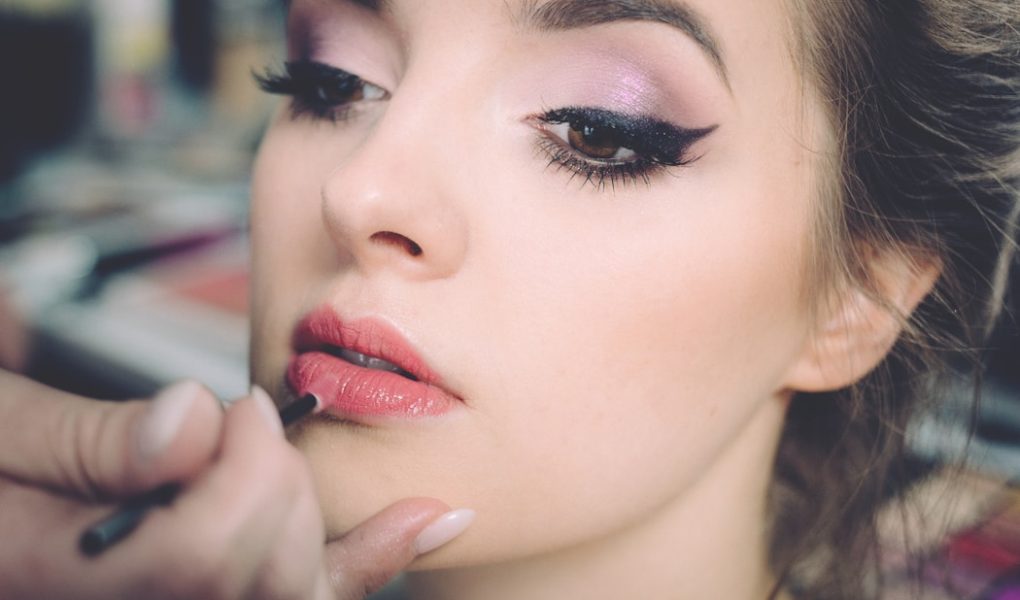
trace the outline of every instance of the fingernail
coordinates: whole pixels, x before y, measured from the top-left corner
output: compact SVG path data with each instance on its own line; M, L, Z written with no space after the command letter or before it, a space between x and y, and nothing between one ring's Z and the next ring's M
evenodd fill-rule
M418 556L432 551L446 544L464 532L474 521L476 514L472 509L460 509L446 513L437 519L422 531L414 541L414 550Z
M138 448L143 462L148 462L162 454L175 438L192 406L201 391L201 386L197 382L188 380L175 384L159 392L151 401L138 430Z
M269 395L264 389L257 385L253 385L250 390L250 395L256 403L262 415L271 429L282 436L284 431L279 415L278 410Z

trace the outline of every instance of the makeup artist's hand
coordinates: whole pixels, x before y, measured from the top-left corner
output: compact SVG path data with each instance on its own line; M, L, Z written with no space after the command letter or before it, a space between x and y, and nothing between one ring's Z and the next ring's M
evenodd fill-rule
M16 372L23 370L27 363L29 355L29 334L24 318L13 304L10 291L1 268L0 269L0 329L3 333L0 337L0 369L12 370Z
M66 394L0 371L0 545L0 598L177 598L356 599L381 586L422 552L452 537L450 524L427 527L450 509L441 502L428 499L409 499L396 503L363 523L342 539L324 546L324 528L309 472L300 454L285 441L275 409L261 391L236 403L223 413L212 395L196 383L182 383L165 390L152 402L102 403ZM111 511L117 501L174 480L185 484L171 506L152 511L132 535L96 558L80 555L77 545L82 530Z

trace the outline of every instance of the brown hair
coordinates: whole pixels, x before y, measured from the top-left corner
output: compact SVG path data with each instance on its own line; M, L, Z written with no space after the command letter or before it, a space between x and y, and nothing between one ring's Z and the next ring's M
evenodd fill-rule
M980 375L977 349L998 313L1015 244L1020 166L1020 4L1014 0L787 0L794 18L794 58L807 74L808 86L826 108L834 135L829 155L833 176L821 186L824 207L815 241L827 290L854 286L874 296L880 292L869 277L869 258L876 252L893 252L942 267L933 291L911 316L902 315L904 332L884 363L851 387L823 394L799 394L793 400L778 454L772 496L773 520L771 563L782 584L796 595L814 600L875 597L880 587L876 520L904 466L905 431L913 414L953 377Z

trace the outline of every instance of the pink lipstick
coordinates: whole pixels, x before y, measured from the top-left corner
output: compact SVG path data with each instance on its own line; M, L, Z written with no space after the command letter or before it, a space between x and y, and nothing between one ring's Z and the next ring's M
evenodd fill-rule
M460 400L444 388L438 374L431 370L406 339L393 327L381 320L372 318L345 320L329 307L325 306L314 310L298 323L293 340L294 355L290 362L287 375L289 385L300 397L312 392L321 399L324 411L340 419L360 422L373 421L380 418L416 419L440 416L455 408Z

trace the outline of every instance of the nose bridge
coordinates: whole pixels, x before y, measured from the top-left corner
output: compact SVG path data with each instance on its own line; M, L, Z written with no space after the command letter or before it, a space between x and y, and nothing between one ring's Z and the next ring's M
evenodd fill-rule
M441 166L443 149L435 146L437 126L445 123L441 102L430 101L421 95L410 93L393 95L343 162L337 165L322 184L322 210L323 222L336 246L351 257L362 271L390 269L414 278L437 278L450 276L460 266L467 248L467 223L448 178L455 174Z

